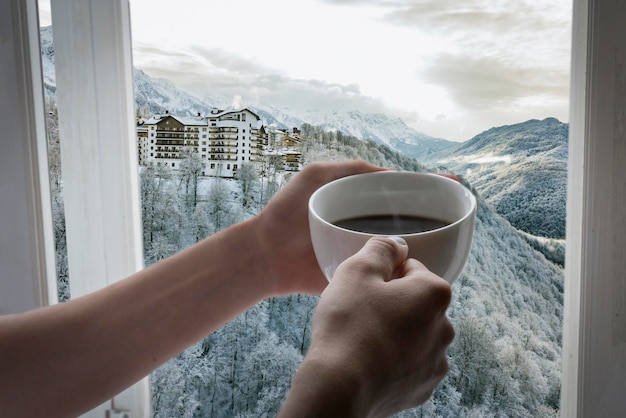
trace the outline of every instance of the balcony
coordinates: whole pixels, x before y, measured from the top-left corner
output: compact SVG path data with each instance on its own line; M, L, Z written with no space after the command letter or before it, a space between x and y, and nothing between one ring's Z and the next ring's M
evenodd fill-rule
M234 127L211 127L210 129L209 127L209 132L213 134L216 133L238 133L238 128Z
M157 132L156 137L159 138L178 138L182 139L185 137L184 134L173 133L169 133Z

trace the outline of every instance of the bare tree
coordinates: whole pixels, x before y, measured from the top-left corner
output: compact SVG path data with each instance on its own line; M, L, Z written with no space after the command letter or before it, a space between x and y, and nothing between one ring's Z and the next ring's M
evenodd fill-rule
M254 190L256 183L258 179L258 175L257 171L253 165L248 163L245 163L238 169L237 174L237 178L239 181L240 186L242 195L242 206L247 209L252 203L254 194Z
M179 167L180 182L185 185L185 200L187 212L191 212L196 207L198 198L198 180L204 167L204 164L201 159L196 150L190 147L186 147L181 150L182 158Z

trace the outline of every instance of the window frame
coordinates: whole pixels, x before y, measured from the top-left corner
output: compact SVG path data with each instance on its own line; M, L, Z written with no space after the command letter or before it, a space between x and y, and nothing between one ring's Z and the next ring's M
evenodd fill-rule
M57 292L54 245L44 110L43 82L40 60L38 9L36 1L11 0L0 3L0 93L0 141L3 151L0 155L0 190L3 196L0 202L0 284L0 314L17 313L57 302Z
M623 394L626 388L626 296L624 291L626 264L626 220L623 213L626 203L626 182L623 177L623 168L626 163L626 84L626 26L622 24L626 13L626 3L597 0L574 0L572 26L572 53L567 218L567 238L565 278L562 368L561 416L570 417L621 416L626 405L626 398Z

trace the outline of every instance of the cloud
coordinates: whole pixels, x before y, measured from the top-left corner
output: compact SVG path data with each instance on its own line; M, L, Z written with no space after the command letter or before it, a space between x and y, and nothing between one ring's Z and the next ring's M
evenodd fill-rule
M551 60L555 59L568 60L571 40L571 0L553 0L549 2L541 0L405 0L321 0L337 6L372 7L379 10L379 20L391 26L402 26L431 36L444 38L451 45L459 50L468 51L478 54L487 52L507 56L516 56L527 58L530 53L535 53L540 59Z
M379 8L382 12L381 19L393 25L398 24L426 27L431 31L441 31L446 33L457 32L485 31L490 33L514 30L535 31L543 31L570 21L571 17L571 0L555 0L548 2L541 0L518 0L513 2L508 0L348 0L319 0L325 3L337 6L367 6Z
M326 3L341 6L369 6L379 8L380 20L390 25L406 27L444 41L441 49L427 58L426 66L416 69L416 77L424 83L437 86L445 90L452 101L461 108L478 114L481 109L503 110L531 104L543 109L560 106L566 108L569 95L569 81L571 0L555 0L548 2L541 0L357 0L321 0ZM415 44L415 53L421 52L425 45Z
M419 77L429 83L441 86L458 106L468 109L510 109L523 104L534 98L540 98L552 102L568 96L569 80L567 69L555 69L551 71L543 71L542 67L533 66L533 62L512 62L502 58L492 56L454 55L443 53L433 59L430 65L419 73Z
M514 30L542 31L551 25L550 17L554 15L545 13L539 2L519 0L514 2L509 1L473 0L461 2L457 0L426 0L424 1L394 1L384 3L389 10L384 18L393 24L417 25L426 27L433 31L453 32L464 32L485 31L493 34Z
M220 49L212 49L194 46L184 50L180 49L174 51L139 44L135 46L136 56L141 56L141 60L136 60L135 65L152 76L164 78L171 81L176 85L197 95L212 94L238 98L241 103L251 106L258 103L271 104L305 110L319 108L345 110L358 109L365 112L383 112L387 110L380 99L367 96L362 93L357 83L346 84L329 82L318 79L300 79L291 77L275 69L258 64L255 60L239 56Z
M318 109L357 110L401 118L412 127L435 136L464 140L490 127L550 116L564 120L568 118L571 0L463 0L316 0L316 4L324 3L325 16L334 15L331 6L337 6L337 16L353 16L354 20L346 22L346 33L323 37L333 31L293 30L287 38L282 31L278 39L250 38L255 48L237 51L222 43L211 48L208 42L190 45L184 40L164 40L155 46L137 43L134 52L136 66L152 76L165 78L196 95L216 94L228 97L240 97L243 106L261 103L296 109ZM365 34L373 32L380 35L369 39ZM298 66L283 64L297 59ZM264 19L255 15L256 21Z

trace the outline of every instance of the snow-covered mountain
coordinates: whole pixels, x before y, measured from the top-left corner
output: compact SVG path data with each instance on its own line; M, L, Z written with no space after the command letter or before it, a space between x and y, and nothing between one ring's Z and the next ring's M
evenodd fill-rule
M267 119L275 121L278 125L291 126L297 126L306 123L331 131L340 131L347 135L356 137L366 141L371 141L385 145L410 157L420 159L424 157L456 145L457 142L432 137L411 128L399 118L392 119L382 113L366 113L356 110L347 111L339 110L324 111L316 109L304 111L299 111L288 109L280 109L274 106L270 107L261 106L254 108L262 114L267 115Z
M334 110L332 111L310 110L303 112L271 105L258 104L248 107L259 115L266 125L271 125L281 128L300 127L304 122L327 130L336 131L365 140L387 145L393 149L418 159L458 144L456 142L430 137L411 128L398 118L392 119L383 114L364 113L357 110L347 111ZM201 99L183 91L167 80L153 78L136 68L134 74L136 103L140 112L161 113L168 109L173 114L190 115L199 112L205 114L213 107L228 108L231 104L230 99L216 95L206 96Z
M230 104L229 100L223 97L213 96L208 96L203 99L197 97L183 91L167 80L160 78L153 78L141 70L133 68L134 92L135 101L138 112L143 116L149 116L153 114L162 114L168 111L173 114L181 116L193 116L199 113L205 115L209 113L212 108L217 107L221 109L227 108Z
M304 112L270 105L260 104L248 107L260 115L266 125L273 125L279 128L299 127L304 123L322 127L328 130L340 131L345 134L387 145L393 149L418 159L454 145L456 142L431 137L409 127L400 118L392 119L383 114L375 114L363 113L357 110L349 111L332 111L310 110ZM166 111L183 116L192 116L198 113L207 114L214 107L225 109L230 107L232 99L217 95L206 95L199 97L183 90L166 79L154 78L139 69L134 69L133 74L136 106L139 113L145 116ZM52 26L41 28L42 56L45 88L51 96L56 96L56 86L54 74L54 54Z
M552 118L541 120L531 120L518 124L493 128L482 133L467 141L428 157L423 162L444 171L450 171L464 176L480 194L517 228L533 235L543 237L561 239L565 238L565 218L568 144L568 125Z
M265 124L281 128L299 127L306 123L331 131L341 131L343 134L365 140L387 145L391 148L408 156L419 159L455 145L457 142L431 137L409 127L400 118L392 119L383 114L364 113L357 110L347 111L336 110L326 111L315 109L300 111L273 105L257 104L248 107L261 117ZM152 113L161 113L167 110L174 114L191 115L199 112L206 114L212 107L225 108L232 106L229 98L212 95L199 98L183 91L167 80L153 78L136 68L134 74L135 86L135 99L140 112L148 110Z

